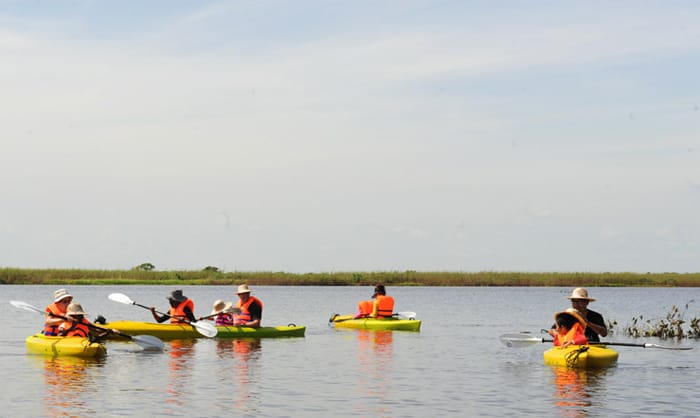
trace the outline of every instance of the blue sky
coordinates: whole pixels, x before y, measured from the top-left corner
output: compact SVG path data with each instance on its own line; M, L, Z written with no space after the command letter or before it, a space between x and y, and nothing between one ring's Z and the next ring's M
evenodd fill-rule
M0 1L1 106L0 267L125 269L150 261L160 270L197 270L212 264L224 270L305 272L363 270L700 272L700 3L677 1L566 2L416 1L198 1L101 2Z

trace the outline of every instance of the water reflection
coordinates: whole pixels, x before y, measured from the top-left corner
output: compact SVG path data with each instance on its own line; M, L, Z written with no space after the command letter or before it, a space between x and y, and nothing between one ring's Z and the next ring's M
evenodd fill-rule
M580 369L572 369L564 367L552 366L553 380L555 389L553 398L558 409L562 417L578 418L587 417L592 405L592 399L604 380L600 380L607 373L607 369L594 369L590 370Z
M46 416L52 417L83 416L91 411L85 399L85 393L96 391L91 369L95 367L100 367L103 363L104 359L97 359L70 357L57 357L29 356L43 372L43 376L46 389L42 398Z
M251 392L251 386L255 383L255 379L251 374L256 368L261 352L261 339L249 339L237 340L219 339L217 342L217 357L224 359L233 359L233 370L227 370L225 378L226 384L229 385L233 382L233 408L242 412L251 413L254 408L255 402L251 402L255 397Z
M168 384L166 388L166 403L173 407L167 412L171 413L177 411L177 408L185 404L180 393L188 391L192 376L191 374L192 366L188 363L192 360L196 339L190 340L174 340L170 342L170 346L168 350L169 357L168 366Z
M359 366L358 380L356 387L363 391L360 396L372 399L378 399L380 402L373 402L374 408L370 410L364 410L360 412L373 416L392 416L391 410L382 400L386 399L392 373L393 345L394 331L378 330L363 330L356 330L358 345L357 355Z

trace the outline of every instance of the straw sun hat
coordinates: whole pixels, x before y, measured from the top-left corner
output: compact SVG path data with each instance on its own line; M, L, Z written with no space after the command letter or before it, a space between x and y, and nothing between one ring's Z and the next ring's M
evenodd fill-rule
M68 316L87 315L87 313L83 311L83 309L81 305L77 303L72 303L68 305L66 312L66 316Z
M597 300L593 298L589 298L587 290L584 288L575 288L570 296L567 297L567 299L574 300L578 299L581 300L586 300L590 302Z
M214 315L227 311L231 310L232 306L233 306L231 302L225 302L222 300L216 300L213 305L213 309L210 315Z
M248 293L252 292L251 291L248 287L248 285L247 284L243 284L239 286L238 287L237 294Z
M556 322L559 316L564 315L568 315L573 317L584 327L587 325L586 321L582 316L580 312L574 308L568 308L567 310L555 313L554 317L555 321Z
M71 295L64 289L59 289L54 292L54 302L56 303L60 301L65 298L71 298L72 300L72 295Z

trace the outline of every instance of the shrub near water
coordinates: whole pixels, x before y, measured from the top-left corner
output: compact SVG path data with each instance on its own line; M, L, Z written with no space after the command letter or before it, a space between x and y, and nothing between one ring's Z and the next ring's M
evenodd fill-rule
M664 318L655 321L649 320L644 320L642 315L632 318L632 324L624 327L624 331L625 335L633 337L656 337L664 339L669 338L673 338L680 339L685 337L690 338L700 338L700 318L691 318L687 331L683 326L686 322L683 316L688 309L688 305L694 301L690 301L685 306L685 310L681 313L679 308L674 305Z

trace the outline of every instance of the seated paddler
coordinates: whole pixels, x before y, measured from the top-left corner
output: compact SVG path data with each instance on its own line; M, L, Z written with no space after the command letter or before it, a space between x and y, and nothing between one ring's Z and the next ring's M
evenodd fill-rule
M394 302L394 298L386 294L386 290L384 284L377 284L375 287L374 292L372 296L372 300L361 301L358 305L358 312L354 318L362 318L366 317L377 318L390 318L393 316Z
M190 299L183 295L182 290L174 290L167 298L170 303L170 308L167 314L161 316L156 312L155 307L151 307L150 310L154 318L159 324L169 319L171 323L176 324L198 322L194 315L194 302Z

